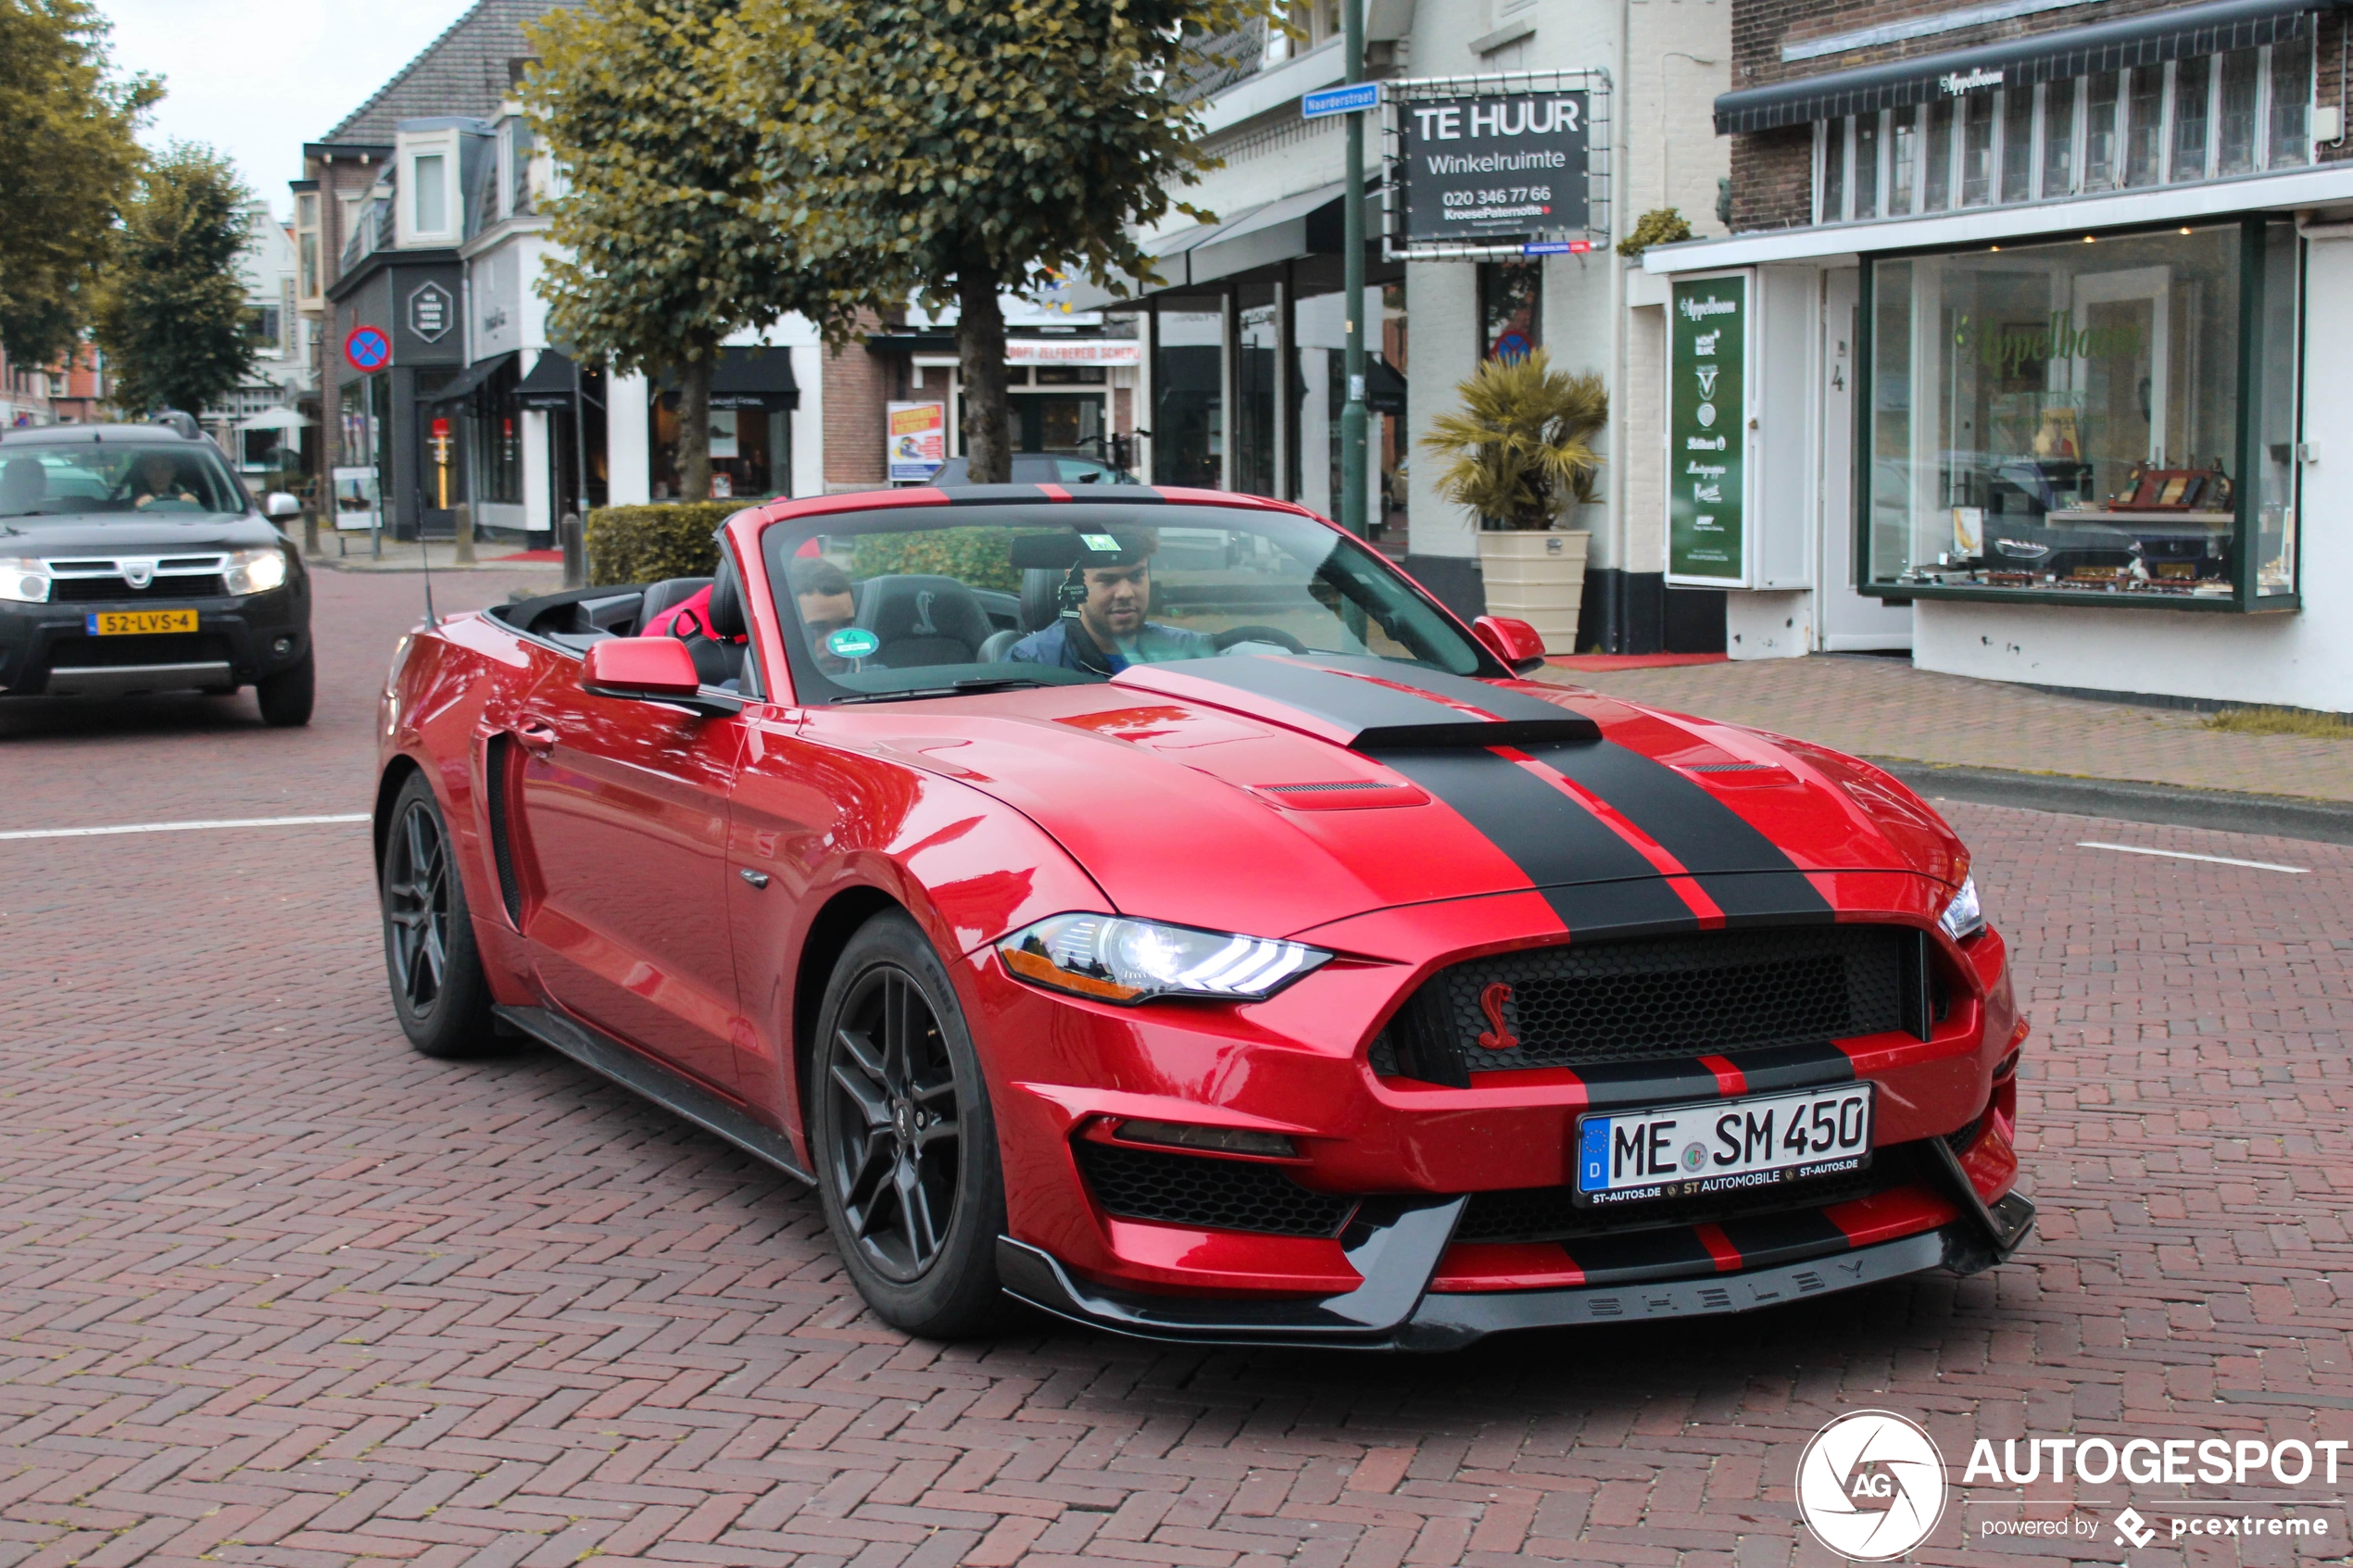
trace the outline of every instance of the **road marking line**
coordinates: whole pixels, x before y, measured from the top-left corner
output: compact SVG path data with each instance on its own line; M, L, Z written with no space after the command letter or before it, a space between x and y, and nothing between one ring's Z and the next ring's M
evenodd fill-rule
M253 819L213 820L41 830L0 831L0 840L27 840L220 829L255 828L320 824L358 823L371 820L367 813L296 816Z
M2247 859L2158 849L2094 841L2079 841L2078 847L2109 850L2117 852L2214 863L2296 874L2309 874L2309 868Z

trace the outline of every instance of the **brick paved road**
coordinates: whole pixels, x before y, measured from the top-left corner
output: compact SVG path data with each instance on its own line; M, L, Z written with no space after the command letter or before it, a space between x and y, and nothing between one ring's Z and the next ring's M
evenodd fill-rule
M1884 1405L1922 1418L1957 1463L1976 1436L2353 1436L2346 1223L2353 850L1960 806L1995 913L2016 940L2036 1035L2024 1094L2043 1232L2025 1261L1965 1283L1935 1276L1740 1320L1504 1338L1446 1361L1164 1348L1039 1327L986 1347L910 1344L863 1316L840 1277L808 1196L765 1169L544 1052L455 1066L411 1056L386 1015L361 829L335 827L0 843L0 1563L555 1564L610 1559L739 1564L1617 1562L1826 1563L1795 1523L1790 1479L1804 1438L1842 1410ZM203 699L153 709L127 736L6 721L0 828L364 804L367 690L413 583L331 579L351 627L317 732L295 738L221 720ZM2305 877L2077 848L2087 838L2309 865ZM1926 1560L1984 1562L1961 1529L2016 1511L1974 1504L1948 1516ZM2285 1562L2284 1543L2223 1541L2195 1562ZM2102 1514L2085 1559L2116 1562ZM2133 1563L2191 1562L2161 1539Z

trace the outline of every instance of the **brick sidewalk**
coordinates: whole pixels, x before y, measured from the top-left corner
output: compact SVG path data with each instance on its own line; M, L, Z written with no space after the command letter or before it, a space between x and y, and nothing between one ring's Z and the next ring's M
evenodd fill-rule
M2353 1248L2342 1210L2353 1169L2353 848L1955 805L2035 1031L2023 1078L2023 1157L2043 1224L2018 1262L1964 1282L1935 1274L1736 1319L1501 1337L1457 1357L1421 1359L1158 1347L1035 1323L993 1344L910 1343L869 1319L843 1280L812 1196L770 1170L547 1052L445 1064L409 1052L385 1002L363 827L0 843L0 1564L557 1567L582 1560L812 1568L1073 1568L1588 1564L1829 1568L1796 1522L1791 1479L1805 1439L1834 1414L1876 1406L1921 1419L1957 1467L1976 1436L2353 1437ZM12 826L243 814L283 790L343 809L366 798L369 698L414 580L351 577L321 728L295 740L197 697L110 735L28 709L6 735ZM2211 1541L2131 1553L2133 1568L2313 1562L2343 1552L2344 1508L2324 1542ZM1919 1562L2050 1561L2050 1542L1962 1539L2001 1502L1960 1501ZM2305 876L2082 848L2083 838L2311 867ZM2105 1527L2082 1556L2114 1563Z
M2053 696L2027 687L1919 671L1899 659L1818 655L1804 659L1727 662L1675 668L1584 671L1548 668L1538 678L1596 689L1639 702L1800 737L1863 756L2353 802L2353 743L2279 735L2248 735L2208 730L2197 713Z

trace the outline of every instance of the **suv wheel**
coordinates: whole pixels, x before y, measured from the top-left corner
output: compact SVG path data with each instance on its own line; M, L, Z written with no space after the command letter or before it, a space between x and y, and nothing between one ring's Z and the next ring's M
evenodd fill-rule
M315 696L315 656L307 650L298 663L288 670L261 679L255 686L259 710L264 721L271 726L287 727L306 725L312 716Z

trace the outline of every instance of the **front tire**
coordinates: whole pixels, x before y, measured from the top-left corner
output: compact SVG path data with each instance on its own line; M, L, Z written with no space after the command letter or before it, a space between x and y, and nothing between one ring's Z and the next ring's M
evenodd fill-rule
M823 1003L811 1097L816 1175L824 1210L850 1278L873 1311L895 1327L925 1338L950 1339L989 1332L1011 1315L995 1270L996 1241L1006 1226L1004 1187L989 1095L946 970L916 923L901 911L875 915L851 940L836 967Z
M262 678L255 686L261 718L272 727L291 727L306 725L312 716L315 699L315 665L313 654L307 650L297 664L283 671Z
M413 773L396 797L379 871L386 965L396 1013L414 1049L429 1057L450 1059L484 1055L497 1048L489 985L481 962L447 828L425 776Z

